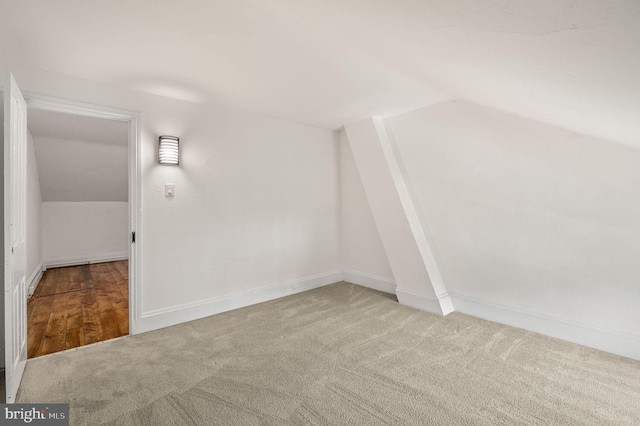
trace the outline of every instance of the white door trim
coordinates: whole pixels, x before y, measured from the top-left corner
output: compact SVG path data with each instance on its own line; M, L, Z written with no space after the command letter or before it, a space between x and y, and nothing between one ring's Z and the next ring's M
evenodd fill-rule
M141 199L142 194L141 183L141 116L139 112L63 99L27 92L22 92L29 107L50 111L90 117L114 120L129 123L129 139L128 143L129 151L128 182L129 212L129 235L130 240L129 249L129 334L139 334L142 310L141 277L142 204ZM134 232L135 234L135 243L130 239Z

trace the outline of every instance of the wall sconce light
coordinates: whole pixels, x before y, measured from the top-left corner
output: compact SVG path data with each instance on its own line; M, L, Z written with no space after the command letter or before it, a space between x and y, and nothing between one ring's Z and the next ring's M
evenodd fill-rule
M179 137L163 135L159 137L159 151L158 160L159 164L179 165Z

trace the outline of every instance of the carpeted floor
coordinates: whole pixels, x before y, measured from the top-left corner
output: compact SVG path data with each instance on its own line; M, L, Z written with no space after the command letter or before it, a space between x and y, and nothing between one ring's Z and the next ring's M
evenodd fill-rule
M157 331L29 360L17 402L70 402L71 424L86 425L110 424L117 425L278 425L282 424L339 425L412 424L419 425L502 425L528 424L577 425L640 425L640 362L457 313L443 318L397 304L395 297L346 283L341 283Z

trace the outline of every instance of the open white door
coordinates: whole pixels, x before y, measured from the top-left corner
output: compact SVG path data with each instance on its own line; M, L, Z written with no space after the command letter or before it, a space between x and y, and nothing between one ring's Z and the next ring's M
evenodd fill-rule
M27 142L27 110L25 101L12 75L8 72L5 79L4 110L4 282L6 398L7 403L14 403L27 360L26 276L26 164Z

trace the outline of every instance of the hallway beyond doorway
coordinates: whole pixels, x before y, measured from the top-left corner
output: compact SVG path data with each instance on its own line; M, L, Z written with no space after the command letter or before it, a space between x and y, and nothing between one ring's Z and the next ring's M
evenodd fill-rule
M128 260L49 269L45 272L28 303L27 309L28 321L28 359L122 336L129 334L129 297Z

